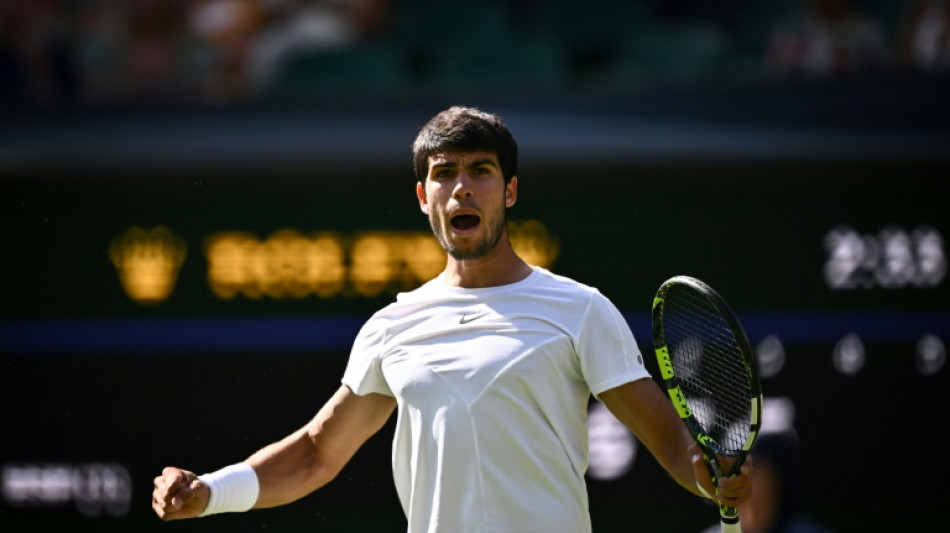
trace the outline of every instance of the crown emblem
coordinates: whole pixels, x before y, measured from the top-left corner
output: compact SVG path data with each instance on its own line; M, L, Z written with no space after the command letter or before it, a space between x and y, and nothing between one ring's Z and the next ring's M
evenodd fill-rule
M114 239L109 248L110 259L117 270L120 282L127 296L140 304L156 304L162 302L170 295L176 284L180 268L187 254L187 248L184 242L163 225L148 229L137 226L133 226Z

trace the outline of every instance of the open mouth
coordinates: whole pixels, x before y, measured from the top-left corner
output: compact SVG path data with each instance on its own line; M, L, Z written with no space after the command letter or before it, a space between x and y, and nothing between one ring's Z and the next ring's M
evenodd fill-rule
M469 214L461 214L463 215L458 215L452 218L451 224L454 229L461 230L467 230L476 227L480 221L480 216Z

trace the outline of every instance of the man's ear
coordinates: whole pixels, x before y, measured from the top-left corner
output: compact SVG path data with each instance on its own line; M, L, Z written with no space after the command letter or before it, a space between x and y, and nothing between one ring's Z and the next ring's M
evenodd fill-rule
M514 175L506 186L505 199L506 207L511 207L516 204L517 196L517 177Z
M423 213L427 215L429 214L429 208L424 186L422 182L417 182L416 188L416 192L419 203L420 208Z

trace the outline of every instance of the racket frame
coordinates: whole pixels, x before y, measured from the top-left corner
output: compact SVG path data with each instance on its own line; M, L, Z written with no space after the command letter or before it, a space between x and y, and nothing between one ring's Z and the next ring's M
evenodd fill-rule
M706 283L694 277L679 275L666 280L657 291L652 307L652 331L655 351L663 383L675 409L700 448L713 473L713 484L724 475L729 476L737 474L742 463L754 445L760 431L763 397L755 355L747 336L735 313L718 293ZM672 364L664 333L664 322L663 315L666 296L670 289L677 285L683 285L703 295L725 321L736 340L748 378L750 410L749 432L741 448L737 450L726 449L709 434L693 413L680 386ZM724 524L738 524L737 509L720 504L720 515ZM728 473L723 473L715 455L733 458L734 462Z

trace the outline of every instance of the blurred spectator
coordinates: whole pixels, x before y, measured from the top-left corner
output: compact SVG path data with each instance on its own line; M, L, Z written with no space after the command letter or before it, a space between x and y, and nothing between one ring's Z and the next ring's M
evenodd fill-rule
M125 41L126 55L123 66L126 78L128 96L135 103L176 102L186 92L182 90L179 66L183 53L185 24L183 5L184 0L132 0L127 3L126 21L127 35Z
M754 490L749 500L739 508L739 519L743 533L832 533L832 531L806 514L801 497L799 454L799 445L797 433L792 429L766 433L760 436L752 452L754 464L752 479ZM721 525L717 524L703 531L703 533L719 533Z
M385 36L390 21L389 0L130 0L122 2L103 0L32 0L28 2L0 2L0 98L4 103L55 106L76 101L88 105L240 102L246 100L256 88L264 84L283 57L296 51L346 47Z
M266 24L251 42L248 56L246 80L251 91L257 92L263 89L279 67L283 59L297 52L315 51L351 47L359 43L377 38L385 31L390 16L387 0L268 0L263 2Z
M947 70L950 66L950 3L946 0L918 0L909 2L898 31L898 49L901 66L917 71L932 72Z
M190 52L186 13L189 0L131 0L124 2L111 2L107 0L87 0L70 4L74 22L74 41L70 59L79 74L81 102L88 105L120 104L125 105L177 104L198 100L195 78L187 68Z
M251 44L263 25L268 2L256 0L191 0L187 16L188 29L198 41L189 50L191 75L199 81L199 90L204 98L213 102L230 102L243 99L246 95L246 66Z
M104 1L86 1L76 14L75 43L73 58L80 77L80 97L83 104L99 104L114 103L127 97L126 76L124 65L128 31L125 10L120 10Z
M767 68L780 80L787 80L834 77L848 75L879 73L889 66L889 44L882 24L849 0L803 0L803 8L772 30L766 54Z
M2 18L2 55L4 78L9 77L14 86L3 89L5 97L38 106L52 106L74 102L77 92L77 73L71 58L72 32L72 20L63 0L33 0L29 2L4 2L0 14Z

